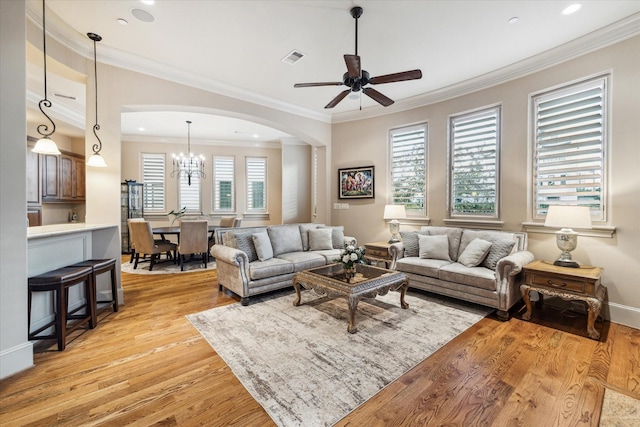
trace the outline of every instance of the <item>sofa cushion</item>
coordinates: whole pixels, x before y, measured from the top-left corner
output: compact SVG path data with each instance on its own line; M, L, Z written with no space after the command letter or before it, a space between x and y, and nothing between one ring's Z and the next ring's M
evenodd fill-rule
M406 257L398 260L396 264L396 270L401 272L410 273L423 276L428 276L434 278L439 278L439 272L440 268L451 263L450 261L431 259L423 259L416 257Z
M273 250L269 236L266 230L265 231L259 232L252 235L253 242L257 253L258 259L261 261L265 261L270 259L274 256Z
M493 241L489 252L483 261L481 265L490 269L495 270L498 261L503 258L507 256L511 253L513 248L516 242L512 240L502 239L498 239Z
M308 251L309 249L308 231L313 230L311 229L316 229L321 226L323 226L323 224L310 223L305 223L307 224L300 224L299 226L302 243L303 247L303 251Z
M334 249L344 249L344 239L345 241L344 232L344 226L328 226L319 228L328 228L332 229L332 244Z
M264 261L255 261L249 264L249 274L252 280L257 280L290 273L293 273L293 264L285 260L277 258L272 258Z
M488 268L495 269L498 261L512 253L515 246L515 236L513 233L489 230L464 230L460 245L460 254L464 251L467 245L477 238L489 241L492 245L486 257L480 265Z
M464 284L465 285L487 290L494 291L496 290L496 279L495 272L492 270L481 266L477 267L467 267L459 263L451 263L439 269L439 279L451 282Z
M428 232L424 231L401 231L400 234L402 239L404 250L404 257L419 257L419 235L428 235Z
M292 252L279 255L278 258L284 260L288 262L292 265L294 273L295 272L325 265L326 261L325 257L320 254L307 251L307 252L299 251L301 252Z
M427 231L429 235L433 236L438 235L447 235L449 242L449 256L452 261L457 261L462 233L462 228L449 227L429 226L423 226L421 231Z
M425 236L421 235L419 238L419 257L423 259L436 259L440 260L451 261L449 253L449 240L446 235L430 236Z
M458 262L468 267L474 267L480 265L487 255L493 243L483 239L476 238L468 244L464 250L458 258Z
M277 226L271 226L267 228L267 230L273 249L274 256L276 257L281 254L285 253L303 251L303 246L299 226L297 225L279 225Z
M332 234L333 230L325 228L323 229L318 229L308 230L308 247L310 251L322 250L326 250L333 249Z
M249 233L243 233L235 234L235 248L241 250L246 253L249 261L250 262L258 260L258 256L256 250L253 240L253 233L247 232Z
M323 256L325 259L325 264L331 264L337 262L336 260L340 257L341 249L329 249L331 250L327 250L313 251L312 253Z

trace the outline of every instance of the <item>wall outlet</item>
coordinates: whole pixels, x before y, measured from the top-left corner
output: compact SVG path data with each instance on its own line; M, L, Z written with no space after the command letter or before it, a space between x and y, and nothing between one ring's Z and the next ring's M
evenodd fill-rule
M341 204L338 203L334 203L333 205L333 209L336 210L340 209Z

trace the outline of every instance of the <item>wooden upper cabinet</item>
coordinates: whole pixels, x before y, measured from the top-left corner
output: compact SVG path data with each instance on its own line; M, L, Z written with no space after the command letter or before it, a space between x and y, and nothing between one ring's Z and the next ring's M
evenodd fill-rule
M42 154L41 157L41 163L42 167L41 171L42 177L42 201L45 202L60 199L59 168L59 155Z
M85 201L85 168L84 157L70 153L63 152L60 156L50 155L42 155L42 202L52 202Z

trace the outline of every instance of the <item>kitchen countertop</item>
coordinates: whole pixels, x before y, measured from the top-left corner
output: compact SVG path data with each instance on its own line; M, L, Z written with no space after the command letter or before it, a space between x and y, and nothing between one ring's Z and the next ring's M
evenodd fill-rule
M68 234L72 233L90 231L104 229L114 227L118 227L118 224L98 224L76 223L68 223L64 224L57 224L41 226L27 227L27 238L29 239L47 237L51 236Z

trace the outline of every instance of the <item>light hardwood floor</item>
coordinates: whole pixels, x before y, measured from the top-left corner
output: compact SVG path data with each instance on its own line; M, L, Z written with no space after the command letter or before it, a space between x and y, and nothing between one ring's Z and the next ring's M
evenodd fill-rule
M0 382L0 426L139 426L206 425L273 426L271 419L239 382L227 366L184 316L189 314L235 302L234 298L218 291L215 271L174 275L134 275L122 273L126 305L117 313L103 316L96 329L79 334L64 352L42 351L35 355L35 367ZM546 308L533 310L540 313L538 321L524 323L517 315L507 322L485 318L396 381L340 422L339 426L459 425L598 426L605 386L640 399L640 331L615 324L596 324L605 333L600 343L578 335L583 328L580 317L566 332L536 323L554 322L553 313Z

